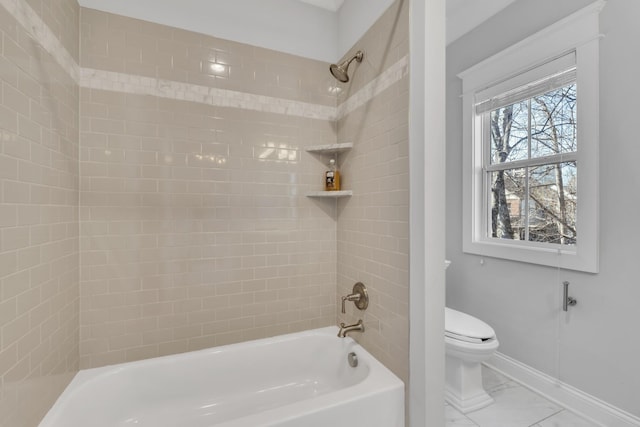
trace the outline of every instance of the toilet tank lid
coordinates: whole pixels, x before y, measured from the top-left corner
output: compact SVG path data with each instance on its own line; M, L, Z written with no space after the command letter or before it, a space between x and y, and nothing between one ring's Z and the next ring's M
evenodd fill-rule
M489 339L495 337L495 331L487 324L479 319L465 313L460 312L456 310L445 307L445 332L452 333L461 336L480 339Z

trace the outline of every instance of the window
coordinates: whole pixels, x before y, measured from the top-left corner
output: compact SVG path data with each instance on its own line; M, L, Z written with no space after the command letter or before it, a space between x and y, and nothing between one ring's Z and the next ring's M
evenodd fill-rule
M463 183L463 251L475 254L591 272L598 272L598 39L598 14L605 3L595 3L460 74L463 81L463 136L464 142Z
M484 181L482 198L487 210L487 235L492 238L556 244L564 246L576 245L577 239L576 215L577 207L577 149L577 95L575 77L575 66L571 65L569 69L532 84L476 103L476 115L482 123L482 133L478 142L482 145Z

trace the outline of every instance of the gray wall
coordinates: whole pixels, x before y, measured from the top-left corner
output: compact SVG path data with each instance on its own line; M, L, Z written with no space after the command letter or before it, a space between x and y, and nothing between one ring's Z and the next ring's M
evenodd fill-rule
M640 3L636 0L610 0L600 16L601 32L607 35L600 43L600 274L590 274L476 256L462 253L462 125L461 82L455 75L465 69L588 4L590 0L519 0L473 31L449 46L447 52L447 255L453 262L447 273L447 305L477 316L493 326L501 344L499 351L635 415L640 417L640 370L637 365L640 340L637 328L640 323L640 283L635 267L638 263L634 229L640 205L637 189L640 180L636 171L640 152L636 128L640 111L637 80L640 58L638 54ZM560 311L561 282L565 280L571 281L571 294L580 302L566 315Z

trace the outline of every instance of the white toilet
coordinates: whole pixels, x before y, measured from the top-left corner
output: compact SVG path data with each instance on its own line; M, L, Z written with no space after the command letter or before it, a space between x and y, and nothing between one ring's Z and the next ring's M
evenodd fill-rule
M445 308L445 339L446 361L445 390L445 400L458 411L465 413L476 410L491 404L493 400L484 389L482 384L481 363L491 357L498 347L499 343L493 329L486 323L472 316L449 308Z

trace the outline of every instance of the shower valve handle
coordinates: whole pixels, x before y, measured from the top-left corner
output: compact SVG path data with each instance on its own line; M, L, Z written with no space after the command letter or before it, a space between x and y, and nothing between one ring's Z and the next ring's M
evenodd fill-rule
M342 297L341 312L341 313L345 314L346 310L345 305L346 301L358 301L361 297L361 295L355 293L345 296Z
M353 287L351 294L342 297L341 313L346 313L345 305L346 301L353 301L359 310L365 310L368 306L369 299L367 289L365 285L361 282L357 282Z

